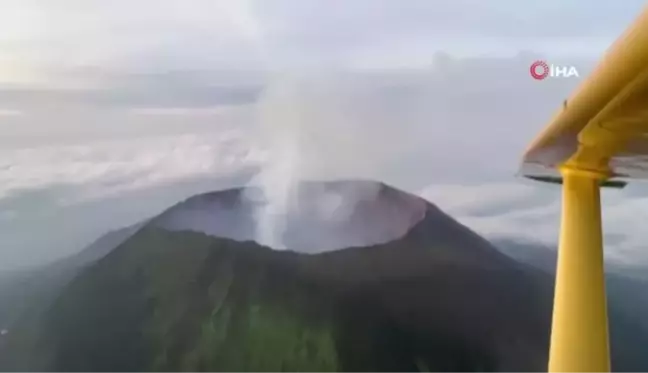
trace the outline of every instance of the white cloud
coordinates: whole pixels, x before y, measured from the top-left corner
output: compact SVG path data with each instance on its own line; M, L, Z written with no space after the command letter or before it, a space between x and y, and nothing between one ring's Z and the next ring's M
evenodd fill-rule
M24 114L23 112L19 110L9 109L4 109L0 108L0 117L19 116L20 116Z
M491 238L521 238L550 244L554 244L558 233L559 201L559 191L553 186L529 184L521 181L517 182L513 181L507 183L503 182L465 185L457 184L436 184L419 191L419 195L435 204L459 221L479 233Z
M92 96L92 92L74 92L77 105L59 105L56 97L70 92L47 92L39 100L47 105L18 118L6 118L10 128L0 139L0 210L16 212L0 216L0 249L6 264L33 260L34 253L52 256L55 249L59 255L81 247L68 244L72 237L94 238L117 225L133 223L194 193L217 189L212 184L152 194L151 190L193 179L230 174L266 161L264 146L274 137L299 129L304 150L299 156L306 176L361 177L374 178L412 190L437 182L423 193L460 221L487 236L528 237L551 243L557 238L558 211L557 188L514 181L509 176L515 174L518 159L527 144L576 82L534 82L528 75L528 56L520 55L513 59L477 60L447 59L446 65L434 69L321 75L278 102L271 101L266 107L271 108L258 144L251 133L253 99L231 107L212 101L215 90L201 90L204 75L151 75L133 85L149 92L175 93L187 80L198 83L180 95L145 100L115 96ZM639 224L627 224L631 220L629 200L612 201L612 215L621 225L610 223L610 232L622 235L614 253L627 253L638 248L642 238ZM34 92L0 92L2 100L12 98L32 110ZM126 107L97 107L99 103L116 99L127 103ZM117 74L110 79L115 86L122 84Z
M0 83L5 82L66 86L72 83L59 70L95 68L102 70L87 80L97 80L107 72L124 74L180 70L224 70L259 69L278 66L397 67L427 66L434 52L444 50L461 55L503 54L510 55L521 49L531 49L545 53L599 55L633 18L642 5L639 0L627 0L622 7L611 3L592 4L581 0L569 5L557 0L523 6L510 0L483 2L472 0L394 2L389 0L358 0L336 4L326 0L137 0L63 0L51 1L29 0L1 0L0 25Z
M434 203L462 223L488 238L511 238L543 243L552 247L557 247L560 222L560 187L542 183L532 184L512 181L508 183L486 183L479 185L436 184L422 190L418 194ZM603 226L606 247L605 255L612 260L632 264L648 264L648 253L645 249L648 241L648 232L645 228L645 223L648 219L648 198L630 196L625 191L615 190L604 190L602 194Z
M160 1L150 0L130 1L64 0L53 2L46 2L35 0L2 0L0 16L0 46L3 52L0 62L0 71L10 71L23 77L22 82L48 84L61 83L51 69L96 66L111 71L144 71L172 69L221 68L239 68L243 66L258 65L257 43L260 35L245 1L168 0ZM17 80L15 76L5 78L3 73L0 82Z
M166 183L200 175L211 176L227 175L248 166L258 165L263 154L250 148L244 133L235 129L225 129L211 134L188 134L143 138L100 141L87 144L58 145L16 149L0 149L0 199L22 190L46 188L62 184L82 187L87 186L88 191L73 198L80 199L92 196L96 197L133 188L144 188L161 183Z
M240 186L246 173L250 173L263 162L266 156L262 149L252 147L246 129L230 125L215 126L208 131L128 137L124 136L101 140L44 144L28 147L0 148L0 255L3 259L0 268L39 264L77 251L109 230L141 221L194 194L226 187Z
M518 183L507 183L503 182L495 183L488 183L481 185L447 184L432 185L419 192L421 196L433 202L445 211L454 214L462 214L474 211L493 209L501 209L502 204L507 204L519 205L526 202L538 203L542 203L536 186L521 181Z
M238 105L234 106L222 105L223 106L207 107L158 107L136 108L127 111L130 113L137 115L166 116L179 116L186 117L210 115L217 115L226 113L229 111L238 109Z
M391 73L344 74L280 107L267 128L276 135L288 131L293 108L308 109L302 120L304 174L376 178L403 187L436 184L424 192L430 199L479 232L489 235L523 235L554 243L557 232L557 189L508 181L507 176L514 174L520 152L572 88L572 82L533 82L528 75L529 55L493 60L446 59L446 66L434 66L436 51L444 49L454 54L513 51L523 48L543 52L578 49L585 54L597 54L621 31L639 7L635 0L625 6L551 0L531 5L505 0L486 5L480 0L430 1L357 0L335 4L326 0L108 0L0 0L0 129L0 266L36 261L35 256L52 257L81 248L70 243L78 237L89 240L118 225L134 222L193 193L215 187L211 184L176 189L183 181L222 177L265 162L269 135L256 144L250 130L253 106L267 79L267 67L358 69L405 68ZM622 235L613 252L638 255L643 236L639 219L645 199L614 198L605 204L610 233Z
M98 103L115 97L92 97L92 92L71 92L80 97L74 105L58 105L57 97L61 92L49 92L38 100L44 107L33 104L34 91L0 93L3 99L13 98L33 111L27 116L10 119L13 123L0 140L0 209L16 211L7 224L0 224L3 252L13 256L12 262L28 260L33 253L56 249L58 254L80 248L69 244L72 238L94 235L157 212L191 193L213 190L215 186L183 189L183 193L159 195L146 208L122 204L135 194L196 178L230 174L265 161L264 149L285 132L298 131L300 171L305 178L373 178L402 187L428 185L431 180L447 181L467 178L482 181L485 176L512 175L515 171L516 157L539 124L538 115L561 97L566 87L534 84L526 73L526 60L519 58L499 61L494 68L482 61L452 61L452 74L434 70L360 74L348 73L307 76L294 87L280 76L278 86L266 87L267 96L261 133L254 133L253 103L219 109L205 99L212 99L212 90L188 90L191 99L179 103L181 96L164 97L163 105L132 103L126 107L98 107ZM156 80L145 79L140 82L147 90L177 92L177 85L188 80L182 75L166 80L167 84L153 84ZM520 78L502 80L499 71L509 72L520 70ZM111 215L127 214L134 208L139 212L126 219L107 219ZM53 232L48 225L69 224ZM36 243L33 231L41 232L43 238ZM281 93L282 83L288 83L286 95ZM524 92L525 102L515 101ZM202 75L190 76L198 83ZM517 125L529 121L537 122L530 125Z

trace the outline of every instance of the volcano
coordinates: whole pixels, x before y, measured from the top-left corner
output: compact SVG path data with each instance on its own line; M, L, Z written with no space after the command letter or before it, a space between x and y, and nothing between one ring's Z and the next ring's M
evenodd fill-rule
M257 187L216 192L195 196L165 212L154 222L154 226L173 231L187 230L201 232L215 237L228 238L239 241L263 241L263 223L268 224L281 248L299 252L316 253L351 247L366 246L388 242L399 238L424 218L429 204L420 198L371 181L357 180L353 181L301 182L291 192L284 203L279 206L267 200L262 189Z
M240 188L198 195L176 205L151 220L106 255L86 267L63 289L57 299L36 319L27 320L29 333L14 328L0 353L4 370L81 371L540 371L546 368L552 290L549 276L535 267L518 262L499 252L490 243L425 200L378 182L352 180L304 183L290 202L291 209L281 217L281 249L257 244L260 205L264 203L255 188Z

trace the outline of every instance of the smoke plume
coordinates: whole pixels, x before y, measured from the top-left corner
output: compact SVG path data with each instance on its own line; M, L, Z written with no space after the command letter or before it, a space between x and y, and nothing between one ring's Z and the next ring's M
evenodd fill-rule
M248 189L247 198L255 205L254 213L257 224L255 241L279 250L305 244L312 248L333 249L340 245L359 245L376 243L367 241L384 241L384 235L405 234L402 224L386 222L375 227L357 216L359 204L368 204L377 199L381 188L378 183L339 183L335 185L309 182L314 181L373 178L385 152L385 141L380 130L369 131L373 119L367 106L372 102L368 88L346 82L343 77L327 77L281 76L270 84L263 95L258 108L258 140L268 154L264 169L251 183L256 187ZM385 206L393 219L398 206ZM412 213L403 210L408 217ZM406 226L412 223L406 218Z

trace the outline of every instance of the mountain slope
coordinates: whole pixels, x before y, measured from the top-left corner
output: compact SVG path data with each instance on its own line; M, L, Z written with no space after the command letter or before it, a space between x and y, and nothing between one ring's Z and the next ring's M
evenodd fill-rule
M611 361L614 371L635 372L648 370L648 357L645 353L645 348L648 344L648 320L645 316L648 312L648 279L634 276L637 269L611 263L607 263L606 274L606 286L610 335ZM552 284L556 266L556 251L538 244L518 242L511 240L501 240L494 243L504 252L518 260L538 267L552 275L551 279Z
M14 360L31 359L31 351L23 347L33 344L40 333L41 319L68 283L86 268L104 256L135 233L143 224L136 225L109 232L95 241L79 253L55 262L40 268L10 274L0 281L0 328L8 331L9 335L0 335L0 368L4 367L2 362L9 358ZM8 353L6 345L8 339L15 345L20 346ZM7 357L10 353L16 356Z
M0 327L11 329L12 324L16 322L19 317L30 309L37 308L42 308L42 304L52 300L61 288L86 266L91 264L103 257L135 233L144 224L137 224L133 226L111 231L96 240L79 253L47 265L43 268L28 270L10 274L0 280Z
M2 368L19 370L112 371L160 370L262 371L405 371L428 370L438 371L543 370L546 364L551 296L550 278L541 271L503 255L488 242L424 201L376 182L379 192L365 205L366 211L377 211L378 206L390 206L387 211L404 207L383 199L388 195L424 208L421 220L410 220L414 225L389 241L318 253L322 247L302 247L301 252L273 250L250 241L238 241L198 232L191 232L191 223L180 228L167 226L172 211L185 211L182 203L148 224L114 250L77 276L63 291L41 322L34 344L27 345L8 340ZM191 199L218 200L221 205L240 206L244 190L229 190ZM360 242L354 232L345 236ZM335 235L337 228L323 230ZM354 180L343 185L354 187Z

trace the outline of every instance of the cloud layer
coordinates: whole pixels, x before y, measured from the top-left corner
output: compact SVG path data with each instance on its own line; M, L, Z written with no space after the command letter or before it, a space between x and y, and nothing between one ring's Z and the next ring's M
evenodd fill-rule
M419 194L425 198L434 202L462 223L490 239L514 239L541 243L553 248L557 247L559 233L561 200L560 187L549 184L538 184L527 181L510 182L506 183L490 183L467 185L439 184L421 190ZM648 197L642 184L638 183L625 190L604 190L602 194L603 224L606 257L616 262L635 265L648 265L648 255L645 250L648 237L643 223L648 216Z
M521 54L512 58L490 59L460 59L444 56L443 61L430 69L363 72L331 72L305 76L279 75L260 91L260 101L202 107L174 107L90 108L81 104L62 111L44 110L8 119L2 125L12 128L0 151L0 228L6 266L37 262L75 251L104 231L141 220L194 193L217 189L225 184L214 181L243 173L250 176L254 169L273 165L273 149L290 135L297 135L300 178L373 178L422 194L479 232L492 236L510 236L550 241L556 231L556 196L514 178L521 152L577 81L533 81L526 68L535 55ZM626 199L618 199L613 215L623 222ZM620 230L629 241L640 242L631 232Z
M139 74L164 74L171 71L254 71L278 68L330 67L355 68L407 68L428 66L433 53L443 50L465 56L485 54L510 56L520 50L533 50L553 56L597 56L635 16L644 3L639 0L626 0L621 7L613 2L598 2L549 0L530 4L507 0L484 2L477 0L436 1L416 0L395 3L389 0L358 0L353 2L310 0L189 0L140 0L134 3L127 0L62 0L55 3L35 0L2 0L3 11L0 15L0 72L0 83L26 84L55 87L84 87L100 85L120 75Z
M106 140L56 142L31 146L0 149L0 249L4 268L42 263L75 252L108 230L135 223L158 213L169 206L193 194L243 183L259 165L264 155L251 147L242 130L223 125L213 126L212 131L180 133L154 136L116 137Z

